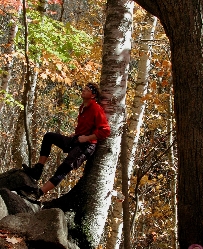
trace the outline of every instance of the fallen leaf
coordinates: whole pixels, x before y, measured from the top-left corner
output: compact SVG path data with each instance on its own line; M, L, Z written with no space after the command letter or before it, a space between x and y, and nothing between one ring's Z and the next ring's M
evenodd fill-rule
M12 238L7 237L6 240L8 242L13 244L20 243L22 240L22 238L10 237Z

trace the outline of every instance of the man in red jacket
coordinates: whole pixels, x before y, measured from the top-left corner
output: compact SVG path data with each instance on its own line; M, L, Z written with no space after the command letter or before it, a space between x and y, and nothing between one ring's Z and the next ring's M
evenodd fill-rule
M43 195L58 185L72 169L76 169L81 166L84 161L86 160L94 153L96 146L98 140L102 140L106 138L110 135L110 128L104 112L102 107L95 101L99 94L99 90L96 84L92 83L88 83L83 89L81 95L83 102L79 109L78 119L78 123L75 129L75 134L69 136L65 136L57 133L49 132L44 135L41 147L39 160L37 164L35 164L33 168L28 167L27 165L23 164L23 167L26 173L35 180L39 180L41 176L45 162L46 162L50 154L52 144L53 144L62 149L64 153L68 153L68 155L60 165L54 175L40 188L34 189L31 191L26 191L22 190L18 193L27 198L27 199L31 201L35 201Z

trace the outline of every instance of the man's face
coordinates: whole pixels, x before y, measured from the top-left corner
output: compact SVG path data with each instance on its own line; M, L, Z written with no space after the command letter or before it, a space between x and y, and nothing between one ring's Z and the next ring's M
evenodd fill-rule
M85 86L82 91L81 96L83 99L92 99L95 97L94 93L93 95L91 89L87 86Z

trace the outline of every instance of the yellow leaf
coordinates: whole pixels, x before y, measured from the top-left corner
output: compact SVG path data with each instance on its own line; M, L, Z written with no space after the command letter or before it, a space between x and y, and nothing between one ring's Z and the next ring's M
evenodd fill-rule
M68 70L67 66L64 66L63 69L64 72L67 72Z
M71 79L69 78L65 78L65 83L69 85L70 87L71 85Z
M55 80L55 77L54 75L51 79L54 83Z
M88 65L85 66L85 69L89 71L90 70L92 69L92 66L88 64Z
M47 79L47 74L43 73L41 74L41 78L46 79Z
M57 79L58 82L63 82L64 81L62 77L60 76L58 76Z
M143 176L140 182L140 185L143 185L147 183L148 181L148 176L146 175L144 176Z
M37 24L39 23L39 20L35 19L37 20L32 20L32 23Z
M14 244L18 243L22 241L22 238L14 238L16 237L8 238L7 236L6 241L13 244Z
M56 66L58 70L62 70L62 64L61 63L57 63Z

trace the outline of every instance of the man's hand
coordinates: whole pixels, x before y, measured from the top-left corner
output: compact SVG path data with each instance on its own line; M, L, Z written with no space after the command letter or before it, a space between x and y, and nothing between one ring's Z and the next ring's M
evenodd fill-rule
M95 134L94 134L87 136L83 135L79 136L78 139L79 142L82 143L94 140L97 140L97 138Z
M78 141L81 143L88 142L89 141L89 137L84 135L78 137Z

